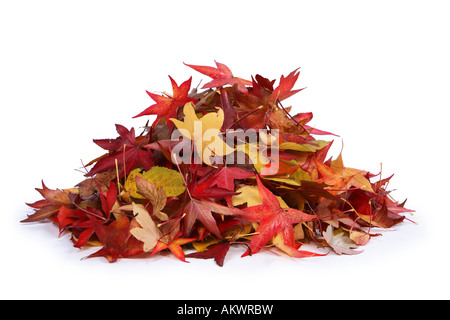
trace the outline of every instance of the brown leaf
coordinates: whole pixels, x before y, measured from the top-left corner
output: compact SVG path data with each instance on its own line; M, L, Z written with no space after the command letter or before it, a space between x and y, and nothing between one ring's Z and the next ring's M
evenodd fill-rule
M165 206L167 201L167 197L163 188L156 185L150 182L143 178L136 176L135 180L137 189L139 193L151 202L153 209L153 214L158 218L163 221L169 220L168 215L161 211Z
M59 189L53 190L46 187L43 181L42 182L42 189L40 189L36 188L36 189L43 197L45 199L51 204L54 205L68 205L72 203L72 202L67 193Z

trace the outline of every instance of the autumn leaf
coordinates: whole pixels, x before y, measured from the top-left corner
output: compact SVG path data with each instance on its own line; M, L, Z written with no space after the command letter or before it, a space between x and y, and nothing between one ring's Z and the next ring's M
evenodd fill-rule
M280 232L274 236L272 241L273 245L284 252L292 257L299 258L303 258L328 255L326 254L322 254L310 251L300 250L301 244L295 242L295 236L293 240L290 234L288 236L284 233Z
M163 236L161 232L155 223L146 209L141 205L134 203L132 205L133 213L137 222L138 222L141 227L134 228L129 231L135 238L144 243L143 251L147 252L152 251L155 247L159 239Z
M224 114L223 130L224 129L231 129L232 127L236 122L236 113L231 103L226 90L224 89L219 91L220 100L219 101L219 107L223 110Z
M219 108L217 112L212 112L207 114L200 118L196 114L194 107L192 103L188 103L183 107L184 118L183 122L177 119L171 119L183 136L193 141L196 148L196 152L199 153L203 162L208 165L212 165L210 158L212 156L223 156L233 152L233 148L230 147L224 142L220 132L224 121L224 114L223 110Z
M215 88L222 87L226 85L232 86L236 84L239 90L245 93L247 92L246 85L251 86L252 82L243 79L238 77L234 77L230 69L225 65L221 63L215 62L217 67L217 68L206 66L202 66L190 65L185 63L185 65L190 67L197 71L210 77L214 80L207 83L202 87L203 89L210 88Z
M150 170L146 171L142 171L141 169L136 169L131 172L130 173L125 183L125 189L130 192L132 197L140 199L144 199L145 195L140 193L137 186L136 177L139 177L163 189L167 197L178 196L185 191L185 186L183 180L181 176L177 171L163 167L153 166Z
M367 171L361 170L345 167L342 158L342 151L336 160L332 161L330 165L330 168L341 175L344 178L349 178L347 184L347 189L351 186L364 190L371 192L373 192L372 186L370 181L367 177L368 173Z
M186 257L190 258L205 259L214 259L218 266L223 267L225 257L229 250L230 246L230 242L226 242L224 243L211 245L206 251L202 252L197 252L186 255Z
M259 222L259 227L255 230L258 234L253 237L250 245L252 254L260 251L263 246L276 235L281 232L283 233L284 241L285 246L290 247L295 249L293 225L294 224L310 221L317 218L315 215L307 214L299 210L288 208L281 208L280 204L276 196L265 187L259 177L257 177L257 183L262 203L261 205L253 206L242 209L245 213L240 216L243 219L249 221ZM244 256L248 255L251 251L247 251Z
M108 192L104 192L100 191L100 198L103 212L104 212L106 220L107 219L109 219L110 214L116 204L117 200L118 192L116 185L111 181L110 180L110 185L107 191Z
M255 175L253 173L245 170L238 167L233 167L225 165L217 170L215 174L210 178L214 182L210 185L212 186L216 185L228 190L235 191L235 185L234 181L240 179L238 180L246 179Z
M56 220L59 226L60 234L67 230L70 230L72 243L73 242L75 247L80 248L86 245L91 239L95 233L96 229L96 225L105 224L107 220L104 213L100 210L92 207L80 208L74 210L67 207L61 207L58 213Z
M390 228L404 220L405 216L399 214L398 210L403 213L408 212L412 210L405 209L398 203L392 201L384 194L379 195L379 194L359 189L350 191L347 203L348 203L349 207L348 209L356 213L357 216L367 223L374 226L384 228Z
M303 152L315 152L322 149L323 148L329 144L329 142L328 141L318 140L314 140L309 143L301 144L300 144L293 142L284 142L279 145L279 149L286 150L298 151Z
M356 251L357 245L347 236L346 236L344 232L334 232L334 228L330 225L328 225L327 229L323 232L323 236L328 245L339 255L343 254L350 255L360 254L362 251Z
M97 257L106 257L110 263L117 261L118 258L127 258L144 253L142 243L130 236L130 220L124 216L117 220L114 221L108 225L100 223L95 223L95 232L98 237L100 242L105 246L98 251L88 256L88 258Z
M158 115L153 125L157 125L160 120L165 116L167 124L171 129L173 127L173 123L167 120L169 119L177 117L177 113L178 107L183 106L189 102L197 103L197 100L188 96L191 84L192 77L178 86L176 82L169 76L172 85L173 95L169 96L168 94L164 95L160 95L154 94L148 91L147 93L156 103L152 105L139 114L133 117L135 118L140 117L147 115Z
M169 220L168 215L161 211L165 206L167 202L167 197L165 192L163 188L159 187L155 184L148 181L143 178L136 176L136 184L138 192L151 202L153 210L152 214L161 220L165 221Z
M242 152L248 156L250 162L258 173L264 172L262 170L270 165L272 159L262 152L261 152L259 144L257 142L253 142L249 143L245 142L243 143L239 143L236 147L236 151Z
M185 260L185 255L182 246L188 243L190 243L196 240L198 238L182 238L178 237L176 239L172 240L171 240L167 243L163 241L158 241L151 255L152 256L157 253L163 250L168 249L180 260L184 262L189 262Z
M217 226L217 223L212 214L213 212L224 215L237 215L243 213L238 209L224 206L211 201L205 200L201 200L191 199L187 205L185 206L183 211L187 214L184 220L184 233L188 238L191 233L192 228L196 220L198 220L205 226L207 230L216 235L217 237L222 238L222 236Z
M36 189L41 195L44 199L27 205L35 209L35 213L29 216L20 222L35 222L47 219L57 214L62 206L73 204L70 198L68 193L58 189L53 190L48 188L42 180L42 189L36 188Z
M100 190L107 191L110 185L110 181L117 177L115 170L111 170L103 172L97 174L93 177L88 178L82 181L77 185L79 192L80 197L84 198L88 198L93 195Z
M87 177L91 177L99 173L108 171L112 169L116 171L116 167L120 168L119 176L124 177L129 172L138 167L142 167L147 170L151 168L154 164L154 156L151 150L142 147L147 144L149 138L146 136L142 136L136 137L134 127L130 130L121 125L116 124L116 129L119 135L119 137L115 139L95 139L94 142L102 148L109 151L109 153L97 159L93 160L95 164L86 175Z
M142 178L150 182L163 189L167 197L180 196L185 190L185 186L182 177L178 171L170 169L164 167L154 166L149 170L142 173Z
M248 207L258 206L264 204L261 195L260 190L257 186L249 185L241 187L237 191L237 195L232 196L232 203L235 207L246 203ZM285 202L282 197L275 196L277 199L281 208L288 208L288 206Z
M299 73L299 68L298 68L293 71L286 77L282 75L280 79L279 84L273 91L272 95L271 96L271 100L273 101L278 99L278 100L282 101L299 92L304 89L302 89L292 90L299 76L300 72Z

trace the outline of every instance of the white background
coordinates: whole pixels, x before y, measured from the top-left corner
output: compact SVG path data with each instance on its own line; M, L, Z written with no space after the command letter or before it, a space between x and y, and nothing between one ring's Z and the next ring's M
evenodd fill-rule
M448 110L450 106L450 62L448 1L133 1L17 1L0 1L0 58L1 154L0 297L4 299L96 299L415 299L450 298L448 231L449 227ZM286 101L297 112L314 111L313 126L340 135L329 155L337 156L344 140L344 162L346 166L378 172L382 161L384 176L396 173L390 184L398 201L408 198L407 206L417 211L413 218L419 225L407 222L371 241L362 254L355 256L330 256L298 260L265 252L241 259L244 248L233 248L221 269L211 260L194 260L184 263L169 255L160 255L152 259L122 259L112 265L102 258L80 260L93 251L74 249L67 236L58 237L57 227L49 223L23 225L18 222L32 212L24 203L38 201L41 178L51 188L68 188L83 180L82 174L74 170L103 152L91 139L116 137L114 123L140 128L147 120L131 118L153 103L144 91L171 91L168 74L180 83L193 74L193 85L208 79L182 64L214 65L214 60L227 64L236 76L247 78L258 73L273 80L301 66L301 73L297 88L308 88Z

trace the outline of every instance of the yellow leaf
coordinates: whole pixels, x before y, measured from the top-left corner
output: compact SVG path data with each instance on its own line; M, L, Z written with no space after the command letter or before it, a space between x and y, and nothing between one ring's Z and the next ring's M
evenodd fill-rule
M241 238L245 238L250 236L250 232L252 231L252 225L250 224L247 224L243 225L238 225L231 227L225 231L223 232L223 236L227 239L232 239L233 241Z
M162 187L165 192L167 197L177 196L183 193L186 188L183 179L181 175L178 171L170 169L163 167L154 166L150 170L143 173L142 178L154 184L158 187Z
M304 181L310 181L312 180L311 175L307 172L300 168L299 168L291 174L290 177L291 178L299 182L303 180Z
M255 143L240 143L242 144L238 144L236 150L247 154L251 162L257 171L257 172L261 173L261 171L266 165L270 164L271 160L266 156L261 153L257 144Z
M303 224L299 223L293 228L294 232L294 240L299 240L304 239L305 233L304 235Z
M170 120L174 123L182 135L194 142L196 148L196 152L200 154L203 162L208 165L211 165L210 156L223 156L229 154L235 150L227 145L220 136L220 130L222 127L224 120L224 112L219 107L218 112L210 112L200 118L196 114L193 103L189 102L183 108L184 117L183 121L171 118Z
M138 176L142 177L142 174L140 173L141 169L137 168L139 169L135 169L129 173L126 181L124 187L127 192L129 192L130 196L140 199L145 199L142 195L138 193L135 179L137 175Z
M196 251L197 250L198 252L202 252L204 251L210 246L214 244L219 243L219 240L214 238L210 238L210 239L197 242L193 242L192 244Z
M343 178L349 178L347 185L352 185L355 187L360 188L367 191L374 192L371 184L369 180L365 176L367 173L367 171L360 170L352 168L348 168L344 167L344 164L342 158L342 153L340 153L337 159L331 162L331 169L341 174Z
M136 176L138 176L157 186L158 187L163 189L167 197L177 196L181 194L185 191L185 186L182 177L179 172L174 170L163 167L153 166L149 171L145 171L141 173L141 169L136 169L130 172L127 179L125 183L125 189L129 192L132 197L139 199L144 199L144 196L140 194L138 189L136 185Z

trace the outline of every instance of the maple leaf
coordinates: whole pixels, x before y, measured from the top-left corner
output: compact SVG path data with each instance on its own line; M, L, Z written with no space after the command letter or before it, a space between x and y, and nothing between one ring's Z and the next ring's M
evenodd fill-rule
M142 242L139 241L131 236L130 229L130 220L125 216L123 216L119 219L114 221L108 225L104 225L103 223L95 223L95 232L98 237L100 242L105 246L98 251L88 256L88 258L95 257L106 257L110 263L117 261L117 259L121 257L126 258L141 254L144 252Z
M181 246L194 241L198 239L196 238L183 238L177 237L177 238L167 243L163 241L158 241L151 255L152 256L157 253L163 250L168 249L180 260L184 262L186 262L184 252Z
M291 90L295 84L299 76L300 72L299 73L299 68L298 68L293 71L286 77L282 75L280 79L279 84L273 91L270 98L273 101L277 100L282 101L299 92L303 90L305 88L295 90Z
M116 178L116 174L115 170L109 170L111 171L102 172L94 176L95 177L88 178L76 185L78 188L80 197L84 199L84 198L88 198L94 194L99 191L107 191L110 185L110 181Z
M339 255L344 254L351 255L360 254L363 250L359 251L355 250L357 246L351 239L342 232L335 233L334 228L330 225L328 225L327 229L323 232L323 236L328 245Z
M243 93L238 90L237 86L233 86L231 90L234 98L234 103L237 107L236 112L239 124L242 128L247 129L256 129L254 130L262 129L266 127L268 121L267 116L268 112L274 107L269 104L268 98L268 94L261 96L254 91L253 89L250 93L246 94Z
M100 199L101 201L102 209L105 214L106 219L109 219L110 214L117 201L117 197L118 193L116 185L111 181L107 192L104 192L100 191Z
M121 125L116 124L116 129L119 135L118 139L94 139L95 143L102 148L109 151L110 153L91 162L95 162L95 164L91 170L86 174L87 178L93 176L99 173L107 171L112 169L116 170L116 163L120 170L119 177L124 177L126 174L125 169L129 172L138 167L142 167L148 171L154 163L154 157L152 151L142 147L148 143L148 136L140 136L136 139L134 128L128 129Z
M251 86L252 82L238 77L234 77L230 69L225 65L221 63L215 61L217 68L207 66L203 66L191 65L184 63L185 65L190 67L195 70L212 78L213 80L207 83L202 87L202 89L224 87L222 86L228 85L232 86L236 83L238 90L244 93L247 93L246 85Z
M347 202L350 206L350 209L356 213L359 218L371 225L384 228L389 228L405 219L406 218L398 213L411 212L411 210L403 208L402 206L388 198L386 193L377 194L373 192L365 191L361 189L356 189L351 191Z
M117 204L117 189L115 184L110 180L110 187L105 191L99 191L100 207L101 205L102 210L92 207L87 207L81 208L74 202L72 207L76 207L76 209L72 209L66 206L61 207L54 221L58 223L60 231L60 235L64 230L70 230L72 238L71 239L75 247L81 248L83 246L91 239L95 232L95 224L103 224L109 221L110 215Z
M186 214L184 221L184 234L189 237L193 226L196 220L198 220L203 224L206 229L217 236L217 237L222 238L222 236L218 228L216 221L212 215L213 212L224 215L235 215L242 214L241 210L237 209L238 208L227 207L211 201L203 200L191 199L188 203L183 210Z
M219 104L218 104L224 112L224 117L225 117L223 125L223 130L230 129L235 122L236 118L236 113L230 102L227 92L224 88L223 90L220 90L220 95Z
M189 199L194 198L199 200L204 199L210 200L215 199L227 198L236 194L234 191L219 187L214 186L213 183L215 182L214 175L216 171L214 167L200 167L196 165L191 165L187 168L191 169L186 172L187 179L186 184L187 194Z
M237 206L247 203L247 207L252 207L260 205L263 203L260 190L257 186L247 185L242 187L237 190L237 195L232 196L232 205ZM277 199L281 208L288 208L288 206L281 196L275 196Z
M225 257L229 250L230 246L230 242L224 242L226 243L216 244L209 246L207 250L202 252L197 252L186 255L186 257L192 258L203 259L214 259L218 266L223 267Z
M168 215L161 211L165 206L167 202L167 197L165 192L163 188L159 187L155 184L148 181L138 176L136 178L136 184L138 192L144 196L145 198L149 200L152 206L153 210L153 215L160 219L160 220L165 221L169 220Z
M171 130L174 124L168 121L169 118L177 118L177 112L179 107L184 105L189 102L197 103L199 101L196 99L188 96L191 84L192 77L178 86L176 82L169 76L172 86L173 94L172 96L166 95L167 96L154 94L146 90L147 93L156 103L152 105L143 111L139 114L132 118L135 118L147 115L158 115L153 125L156 126L163 117L166 117L166 122Z
M48 188L42 180L42 189L36 188L36 189L41 195L44 199L35 202L27 205L35 209L35 213L29 216L20 222L34 222L43 220L51 217L56 215L59 211L61 207L72 204L72 201L69 196L70 192L66 192L62 190L57 189L53 190Z
M260 224L256 230L258 234L253 237L250 244L251 250L251 253L258 253L264 245L276 235L281 232L283 233L284 241L284 245L295 249L293 225L294 224L310 221L317 218L317 216L308 214L296 209L288 208L281 208L280 204L276 196L265 187L257 175L257 183L262 202L262 205L253 206L242 209L245 213L240 216L242 219L253 222L259 222ZM250 250L248 250L243 256L249 255Z
M220 132L224 121L224 111L220 107L217 113L213 112L208 113L199 119L192 103L188 103L183 107L184 118L183 122L177 119L170 119L176 126L182 135L189 139L194 143L197 153L205 164L211 165L211 156L223 156L233 152L233 148L230 147L224 142Z
M327 253L323 254L318 253L309 251L301 250L298 249L302 246L301 245L294 242L294 239L290 238L286 238L286 234L282 233L277 233L273 238L273 245L280 249L289 255L293 257L300 258L312 257L317 256L322 256L327 255ZM291 244L294 243L294 245Z
M159 239L163 236L161 232L155 223L146 209L141 205L133 203L132 205L133 213L137 222L138 222L141 227L134 228L129 231L135 238L144 243L144 247L143 249L146 253L154 249Z
M233 191L235 190L235 185L234 180L239 179L246 179L255 175L254 173L250 172L238 167L233 167L225 165L216 171L214 175L210 178L212 182L211 186L216 185L228 190Z
M103 212L98 209L90 207L73 210L67 207L61 207L58 213L56 221L59 224L60 234L66 230L70 230L72 243L73 242L75 247L80 248L87 244L95 232L95 228L96 224L102 224L106 223L106 219L103 214Z
M367 191L374 192L371 184L368 178L368 173L367 171L350 168L344 166L342 158L342 151L337 159L331 162L330 167L333 171L340 175L348 180L347 185L348 187L351 186L362 189Z

